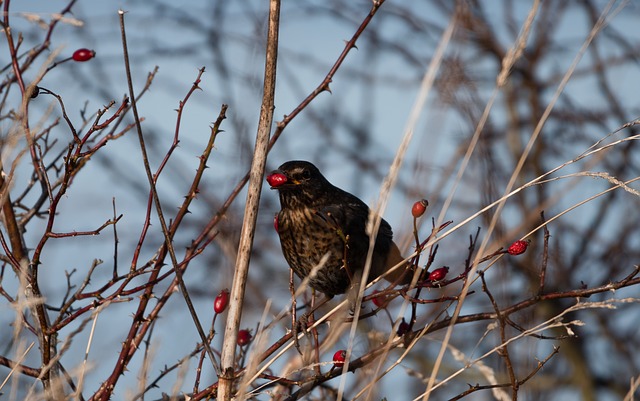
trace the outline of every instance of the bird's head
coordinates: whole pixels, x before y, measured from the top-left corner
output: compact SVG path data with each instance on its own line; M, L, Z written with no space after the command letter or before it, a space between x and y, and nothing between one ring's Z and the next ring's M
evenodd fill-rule
M278 190L280 194L280 198L283 208L285 205L292 206L296 203L309 205L325 195L326 191L333 187L312 163L305 161L290 161L283 164L276 170L270 173L266 179L272 189Z

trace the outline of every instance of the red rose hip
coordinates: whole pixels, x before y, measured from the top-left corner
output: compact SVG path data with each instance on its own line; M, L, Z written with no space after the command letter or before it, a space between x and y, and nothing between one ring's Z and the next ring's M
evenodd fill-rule
M223 312L226 308L229 302L230 296L229 290L227 289L223 289L217 296L214 301L214 311L218 314Z
M249 330L243 329L239 330L237 338L237 343L239 346L243 346L248 344L252 339L252 336Z
M507 251L510 255L519 255L525 252L526 251L529 244L529 240L520 240L516 241L510 245Z
M381 308L385 307L387 304L387 296L383 295L380 295L373 297L372 300L373 303L376 307ZM377 291L374 291L374 295L380 291L375 290Z
M96 53L92 50L84 48L82 48L75 51L72 56L72 59L77 62L85 62L95 57Z
M435 270L429 274L428 279L433 282L439 281L444 279L449 270L449 267L445 266L442 267Z
M346 358L346 350L340 350L336 352L335 352L333 356L334 368L343 366Z
M414 218L418 218L422 216L425 212L428 205L428 201L426 199L422 199L422 200L415 202L412 207L412 214Z

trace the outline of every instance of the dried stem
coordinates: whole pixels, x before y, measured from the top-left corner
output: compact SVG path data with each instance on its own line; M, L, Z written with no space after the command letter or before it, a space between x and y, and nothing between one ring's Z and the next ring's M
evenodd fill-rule
M260 195L268 150L269 136L273 119L276 79L280 9L280 0L271 0L270 3L262 103L257 135L250 174L250 178L244 217L231 292L231 300L225 330L221 359L222 372L219 378L218 399L224 401L229 401L234 397L233 386L234 382L235 350L244 300L245 289L249 268L249 264L257 217Z

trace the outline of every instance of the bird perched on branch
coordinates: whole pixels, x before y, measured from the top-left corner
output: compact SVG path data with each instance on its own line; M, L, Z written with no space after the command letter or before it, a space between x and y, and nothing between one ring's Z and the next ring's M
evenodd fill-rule
M366 204L355 196L331 184L312 163L304 161L290 161L283 164L266 178L272 189L278 190L281 206L274 223L279 236L284 257L296 275L302 279L308 277L314 268L324 262L309 282L310 286L330 297L347 292L350 288L358 288L365 265L370 241L366 231L370 210ZM382 219L377 233L370 270L367 282L371 282L395 265L405 263L385 277L388 281L398 284L409 284L413 276L413 266L405 262L392 238L394 234L389 224Z

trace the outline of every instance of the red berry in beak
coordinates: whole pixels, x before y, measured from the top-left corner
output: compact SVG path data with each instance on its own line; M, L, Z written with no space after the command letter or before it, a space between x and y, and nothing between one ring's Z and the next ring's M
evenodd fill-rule
M288 181L287 177L283 174L279 173L273 173L266 177L267 181L272 188L276 188L284 184Z
M510 255L519 255L525 252L526 251L529 244L529 241L521 240L517 240L519 241L516 241L510 245L507 251Z

